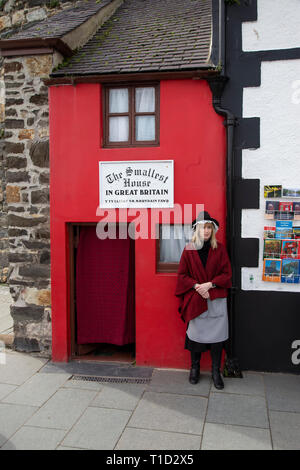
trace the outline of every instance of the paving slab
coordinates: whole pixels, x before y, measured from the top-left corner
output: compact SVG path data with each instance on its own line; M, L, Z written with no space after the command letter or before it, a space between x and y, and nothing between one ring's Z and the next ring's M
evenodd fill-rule
M190 384L188 379L189 377L189 371L182 371L160 370L156 369L153 373L151 382L148 388L149 391L158 392L162 392L179 394L188 395L196 395L208 397L211 385L211 378L209 373L201 373L199 383L195 385Z
M28 420L38 408L29 406L21 405L16 405L0 403L0 447Z
M7 403L23 404L40 407L63 385L70 376L66 374L46 374L40 373L33 376L6 397L2 402Z
M276 450L300 450L300 413L270 411L269 415L270 421L271 432L273 441L273 448Z
M130 411L91 407L88 407L81 417L60 445L65 446L93 450L110 450L114 448L118 440L126 425L131 414Z
M97 392L88 390L70 389L64 389L62 388L55 393L35 414L26 424L30 426L34 426L67 430L71 428L87 407L94 398Z
M142 395L146 388L146 385L130 384L121 383L119 384L112 384L103 386L103 388L92 402L91 406L96 406L116 409L129 410L134 410Z
M271 438L269 429L265 429L243 426L238 426L210 423L206 423L204 427L203 438L201 448L201 450L272 450Z
M4 398L18 387L15 385L4 384L0 384L0 400L2 400ZM1 368L0 370L1 372Z
M27 426L24 426L19 429L1 449L2 450L14 450L12 449L21 450L55 450L65 435L66 431L59 430L55 429L49 429L39 428Z
M244 395L250 395L265 396L264 379L262 374L257 374L253 373L243 372L243 378L224 378L224 390L218 390L214 388L213 391L217 393L233 393Z
M129 427L134 427L148 429L152 429L164 431L175 431L181 433L195 434L199 435L202 433L207 403L207 399L203 397L196 397L192 396L150 392L145 392L133 414L128 424Z
M0 364L0 383L5 383L15 385L20 385L37 372L48 362L49 359L30 356L28 353L23 353L6 350L5 355L6 360L6 364Z
M63 386L63 388L83 389L88 390L94 390L99 392L103 388L103 384L99 382L93 381L77 380L71 378L67 380Z
M195 435L182 434L174 432L157 431L134 428L126 427L118 443L115 448L115 450L200 450L200 444L201 436Z
M0 316L0 333L3 334L4 334L12 330L13 326L13 320L10 314L8 316L8 314L4 316Z
M55 449L57 450L64 450L68 451L72 450L70 451L77 450L84 450L86 449L82 449L73 447L62 446L60 446Z
M252 426L260 428L269 428L267 413L266 402L264 397L221 393L212 392L210 395L207 414L206 418L206 422L237 425Z
M40 372L55 373L62 372L74 375L82 375L100 377L119 377L142 378L151 378L153 372L153 368L147 367L140 367L129 364L111 362L111 363L106 362L104 363L92 361L71 361L67 363L58 363L48 362Z
M0 334L5 334L10 332L13 328L13 319L11 315L10 314L10 307L13 302L13 300L9 290L9 286L7 285L1 285L0 288Z
M282 374L265 374L264 378L265 382L267 403L270 410L278 411L295 412L300 413L300 375Z

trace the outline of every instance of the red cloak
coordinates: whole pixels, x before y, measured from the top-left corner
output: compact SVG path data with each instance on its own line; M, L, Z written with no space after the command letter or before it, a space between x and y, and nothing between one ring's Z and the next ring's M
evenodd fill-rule
M207 302L193 287L196 283L201 284L207 282L215 283L217 287L209 289L210 300L227 297L228 293L227 289L231 287L231 280L232 274L231 267L228 255L224 246L219 241L216 249L210 248L205 269L202 263L198 253L193 244L189 244L184 250L181 257L178 272L177 284L175 294L180 300L178 311L179 311L183 320L187 322L198 316L207 310Z

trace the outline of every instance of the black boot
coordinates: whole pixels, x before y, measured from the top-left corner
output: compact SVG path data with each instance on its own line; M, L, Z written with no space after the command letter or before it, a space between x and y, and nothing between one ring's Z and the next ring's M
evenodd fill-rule
M222 343L217 343L211 344L211 348L212 368L212 378L215 388L220 390L224 388L224 383L220 373L221 358L222 356L223 343L221 342Z
M191 350L191 368L189 378L189 382L192 384L197 384L199 380L200 374L200 363L201 353L193 352Z

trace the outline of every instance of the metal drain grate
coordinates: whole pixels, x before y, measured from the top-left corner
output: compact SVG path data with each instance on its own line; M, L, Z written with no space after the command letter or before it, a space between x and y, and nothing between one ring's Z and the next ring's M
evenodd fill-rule
M92 382L109 383L115 383L144 384L148 384L151 382L151 378L146 378L124 377L107 377L87 376L77 375L73 375L67 380L75 380Z

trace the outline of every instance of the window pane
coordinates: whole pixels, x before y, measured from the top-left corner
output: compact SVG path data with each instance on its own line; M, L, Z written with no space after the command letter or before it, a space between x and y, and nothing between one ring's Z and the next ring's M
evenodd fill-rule
M189 226L173 225L166 225L160 225L160 262L166 263L171 262L179 262L181 255L186 244L189 242L192 235L192 231Z
M137 116L136 119L136 140L139 141L151 141L155 140L155 117L153 116Z
M109 92L109 112L112 113L124 113L128 112L128 89L124 88L120 89L110 89Z
M155 112L155 88L153 87L147 87L143 88L136 88L135 98L135 102L136 112Z
M109 118L109 141L112 142L127 142L129 138L129 126L128 117L124 116L119 116L121 117L113 117Z

